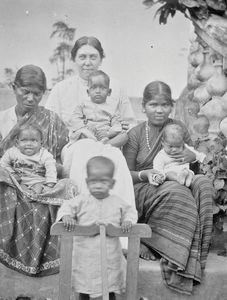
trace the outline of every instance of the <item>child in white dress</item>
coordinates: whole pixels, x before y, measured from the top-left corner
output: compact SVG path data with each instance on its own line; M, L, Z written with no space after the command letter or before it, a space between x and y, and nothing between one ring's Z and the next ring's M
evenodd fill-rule
M168 124L164 129L162 139L162 143L163 149L158 152L153 161L153 168L161 173L161 176L157 175L157 178L153 178L154 184L157 185L161 184L165 180L166 176L169 180L175 180L179 182L179 183L188 187L190 186L194 176L194 172L189 168L189 163L185 163L177 160L174 156L178 155L184 151L185 147L187 148L196 154L196 160L202 162L206 156L205 154L197 151L193 148L184 143L184 132L182 128L179 124Z
M105 143L109 143L113 145L121 146L127 142L127 134L122 131L120 116L115 110L114 101L106 101L107 97L111 96L110 79L108 75L102 71L99 70L94 72L89 76L88 83L88 88L87 92L90 99L82 102L76 106L73 112L72 116L70 120L70 126L71 130L69 137L71 142L75 141L83 137L90 138L103 141Z
M51 153L46 149L42 147L42 138L43 140L42 129L38 125L32 124L28 124L30 125L25 125L18 128L16 143L12 148L10 148L5 152L0 161L0 165L11 173L18 182L24 191L39 194L45 191L48 191L48 189L54 187L57 181L57 177L56 162Z
M137 223L137 213L135 206L131 205L126 201L115 195L110 195L110 191L113 187L115 182L113 178L115 169L114 163L109 158L102 156L96 156L88 160L87 167L87 177L86 181L90 194L86 195L82 194L71 200L65 201L58 211L57 221L62 220L67 230L72 231L76 224L84 225L88 225L96 223L101 224L106 224L110 223L116 226L121 226L124 232L129 231L133 223ZM92 237L78 237L74 238L74 248L75 256L73 259L73 273L75 290L80 294L80 299L83 300L92 298L101 299L102 292L101 271L100 244L100 235ZM119 238L107 237L108 277L109 293L110 299L115 300L115 293L121 293L125 286L125 259L123 255Z

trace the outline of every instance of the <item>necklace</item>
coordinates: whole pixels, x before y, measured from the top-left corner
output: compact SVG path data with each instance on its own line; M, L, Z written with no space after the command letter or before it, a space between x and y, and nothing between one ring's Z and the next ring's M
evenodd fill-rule
M151 149L149 141L149 133L148 122L147 120L145 128L146 142L147 146L149 150L150 152L151 150Z

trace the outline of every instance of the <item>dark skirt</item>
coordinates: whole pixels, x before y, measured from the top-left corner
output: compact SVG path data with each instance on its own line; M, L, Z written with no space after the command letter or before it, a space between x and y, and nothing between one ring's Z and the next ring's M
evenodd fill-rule
M6 170L0 168L0 262L6 266L26 275L31 276L44 276L54 274L58 272L60 263L59 256L59 245L58 236L50 236L50 227L55 221L58 208L63 199L70 199L75 191L69 180L60 180L53 192L54 197L49 196L45 197L32 199L23 194Z
M190 189L173 181L167 181L162 185L157 187L146 183L139 183L134 186L135 191L136 203L139 216L139 222L149 224L152 229L152 238L141 240L145 245L157 251L161 256L161 268L163 277L166 284L171 288L177 291L187 294L191 294L194 281L200 282L202 271L205 267L211 237L212 227L212 208L213 188L211 183L204 175L196 175L191 185Z

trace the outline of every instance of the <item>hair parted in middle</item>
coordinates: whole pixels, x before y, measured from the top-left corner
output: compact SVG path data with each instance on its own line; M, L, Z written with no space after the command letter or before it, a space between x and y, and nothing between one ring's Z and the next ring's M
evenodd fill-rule
M99 53L101 59L103 59L105 56L104 51L102 47L101 43L96 37L90 36L84 36L78 39L77 39L71 51L71 58L74 62L78 51L82 46L89 45L96 49Z
M173 106L173 102L171 90L168 84L165 83L161 81L152 81L154 82L150 82L145 88L143 93L143 97L142 102L143 106L148 102L152 100L157 100L161 99L166 101L172 106Z

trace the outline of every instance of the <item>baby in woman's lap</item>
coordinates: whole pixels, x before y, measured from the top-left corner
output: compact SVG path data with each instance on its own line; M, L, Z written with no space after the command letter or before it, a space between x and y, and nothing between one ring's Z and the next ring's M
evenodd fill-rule
M51 153L46 149L42 146L42 142L43 138L42 129L38 125L34 124L30 124L22 126L18 129L17 136L15 146L14 146L6 151L0 161L0 165L11 173L11 174L18 182L22 188L25 191L37 194L48 191L50 188L54 187L57 181L57 177L56 162Z
M90 101L86 101L76 106L73 112L70 122L71 130L69 138L70 138L70 144L82 138L89 138L111 144L117 143L119 147L127 142L127 135L122 129L120 117L111 104L106 102L107 97L111 95L110 83L110 79L108 75L102 71L95 71L89 76L87 93L90 98Z

